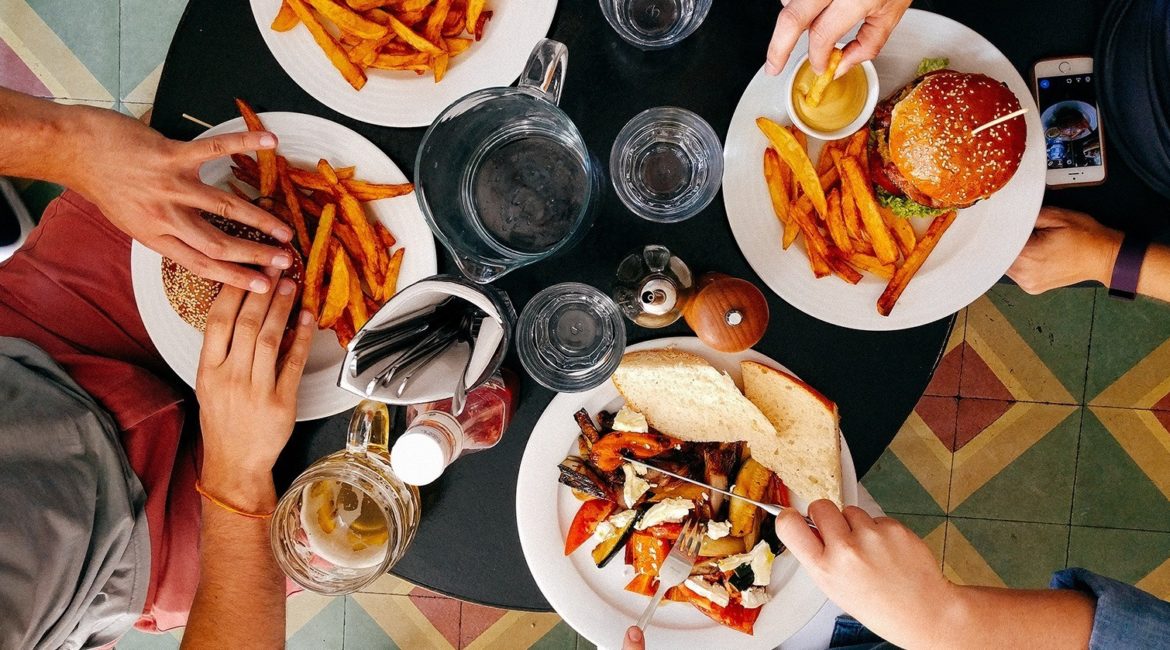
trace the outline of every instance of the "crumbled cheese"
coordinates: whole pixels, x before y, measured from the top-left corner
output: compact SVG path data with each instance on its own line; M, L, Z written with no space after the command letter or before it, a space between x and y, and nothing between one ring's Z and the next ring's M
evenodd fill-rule
M729 593L724 586L710 582L700 576L692 576L687 579L684 584L686 588L720 606L721 607L727 607L729 603L730 599Z
M625 477L623 488L623 497L626 507L632 508L641 496L647 492L650 488L651 484L637 475L635 468L632 464L627 463L622 466Z
M618 532L628 526L636 514L635 510L625 510L611 516L606 520L600 522L595 530L594 534L598 541L601 542L616 536Z
M764 587L752 587L740 593L740 601L742 606L746 609L755 609L760 607L770 601L770 596Z
M731 525L729 521L718 522L712 521L706 525L706 536L712 540L716 540L730 535Z
M623 406L616 415L614 420L613 427L616 431L639 433L647 433L649 429L648 423L644 415L639 412L629 408L628 406Z
M608 521L602 521L597 526L594 532L595 536L599 542L607 540L617 534L617 529L613 524Z
M760 541L750 552L729 556L718 561L717 565L720 571L727 572L733 571L738 567L745 564L750 565L753 573L753 584L759 586L767 586L770 581L772 564L775 557L766 541Z
M629 525L629 524L636 515L636 510L625 510L611 516L607 521L618 529L622 529Z
M694 505L691 500L680 498L668 498L654 505L646 511L642 518L636 526L636 530L644 530L659 524L680 522L687 517Z

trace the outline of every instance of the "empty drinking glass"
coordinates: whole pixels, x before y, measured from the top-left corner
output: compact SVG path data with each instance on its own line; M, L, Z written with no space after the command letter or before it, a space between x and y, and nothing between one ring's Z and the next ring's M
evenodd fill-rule
M607 20L619 35L629 43L643 50L663 49L675 45L691 35L703 22L712 4L712 0L600 0L601 9Z
M711 203L721 186L723 171L722 145L717 135L707 122L691 111L674 107L659 107L643 111L628 122L619 133L611 150L610 171L614 187L620 199L635 214L649 220L661 222L677 222L692 217Z
M593 287L578 283L562 283L543 290L531 299L520 315L516 330L516 345L521 362L528 373L541 385L560 392L579 392L598 386L611 376L619 364L625 348L625 328L622 315L616 304L610 297Z

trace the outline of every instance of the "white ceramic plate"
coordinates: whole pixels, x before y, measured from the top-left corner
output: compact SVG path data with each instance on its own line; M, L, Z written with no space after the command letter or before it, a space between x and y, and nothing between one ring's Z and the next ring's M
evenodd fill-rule
M400 183L409 181L398 167L376 146L352 130L319 117L295 113L273 112L260 114L266 128L277 135L279 153L298 166L312 168L321 157L329 160L335 167L356 166L358 177L372 182ZM132 275L136 302L147 330L155 346L173 370L193 387L202 343L202 333L182 320L169 304L162 285L160 255L135 241L132 246ZM366 203L367 213L381 221L397 237L397 247L406 247L398 287L405 287L436 272L437 264L434 240L413 194ZM338 372L345 355L331 329L317 332L298 394L297 420L319 419L348 409L359 403L358 397L337 387ZM224 158L205 163L200 172L201 179L208 184L224 187L231 176L229 159ZM235 118L206 131L199 138L245 130L242 118Z
M437 84L430 72L420 76L412 71L367 70L368 81L361 91L354 90L334 67L302 24L285 33L273 31L270 26L281 5L281 0L251 0L251 6L261 34L279 64L300 87L320 102L345 115L368 123L394 127L426 127L450 104L469 93L489 87L508 86L519 76L533 47L549 30L557 5L556 0L489 0L487 8L494 13L485 29L483 39L452 60L446 76Z
M594 415L602 409L616 410L623 402L610 381L586 393L562 393L553 398L532 432L521 463L517 485L517 516L519 535L526 561L543 595L571 627L602 648L620 648L624 632L640 615L649 599L623 590L633 575L631 568L616 560L600 571L594 566L586 545L567 558L563 553L565 536L581 503L558 480L558 464L576 449L577 428L572 414L583 407ZM688 604L663 604L646 632L650 647L668 648L748 650L774 648L805 625L827 600L789 552L777 557L768 591L772 598L756 622L752 637L719 625ZM628 351L671 347L698 354L740 383L740 360L753 360L784 370L780 364L753 350L735 354L717 353L692 337L665 338L628 347ZM857 504L857 478L850 454L842 437L841 464L845 504ZM795 504L803 510L808 506L797 497Z
M992 197L961 212L887 318L876 312L876 302L887 282L867 273L856 287L834 277L817 280L810 271L802 238L785 252L780 249L781 230L772 209L762 170L762 160L767 141L754 122L763 115L785 125L791 122L784 109L783 84L798 57L777 77L768 77L761 69L746 89L735 112L726 140L723 196L730 225L739 246L752 268L779 297L807 314L833 324L861 330L893 330L914 327L946 317L973 302L1001 278L1026 243L1039 210L1045 187L1045 149L1038 111L1029 88L1009 60L982 36L953 20L927 12L909 9L875 62L883 98L912 80L919 62L926 57L948 56L952 70L982 73L1007 83L1027 112L1027 147L1019 169L1010 182ZM924 233L930 219L914 219L916 230ZM821 143L810 139L810 153L815 162ZM807 50L807 34L795 45L797 54Z

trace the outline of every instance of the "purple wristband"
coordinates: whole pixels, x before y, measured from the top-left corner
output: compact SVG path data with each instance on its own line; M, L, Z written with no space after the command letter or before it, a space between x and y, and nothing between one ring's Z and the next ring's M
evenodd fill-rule
M1136 297L1141 267L1150 242L1148 238L1128 233L1124 238L1118 253L1113 270L1109 287L1109 295L1118 299L1132 300Z

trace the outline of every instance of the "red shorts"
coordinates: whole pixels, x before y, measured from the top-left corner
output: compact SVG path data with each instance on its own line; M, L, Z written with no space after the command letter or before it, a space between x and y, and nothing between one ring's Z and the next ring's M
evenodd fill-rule
M198 438L197 411L191 390L171 372L150 341L135 305L130 272L130 238L110 224L93 205L72 191L50 204L25 245L0 268L0 336L22 338L42 348L83 388L113 416L121 430L126 456L145 489L152 559L149 588L143 614L136 627L148 631L163 631L185 625L199 577L200 499L194 490Z

